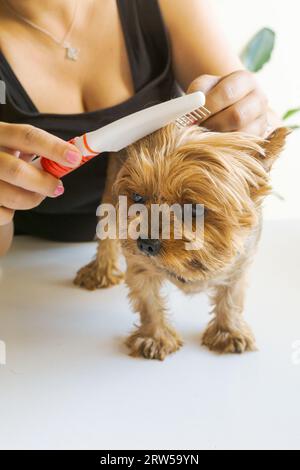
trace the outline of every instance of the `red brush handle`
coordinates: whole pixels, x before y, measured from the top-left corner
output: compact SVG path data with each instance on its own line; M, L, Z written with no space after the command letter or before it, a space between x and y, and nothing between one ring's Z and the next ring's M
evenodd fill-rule
M79 167L86 163L99 154L90 149L87 143L86 137L84 134L83 139L84 145L87 151L92 153L89 155L83 156L80 164L76 168L72 168L64 166L46 158L42 156L40 161L42 168L47 172L59 179L70 173ZM75 139L72 139L68 142L75 145Z

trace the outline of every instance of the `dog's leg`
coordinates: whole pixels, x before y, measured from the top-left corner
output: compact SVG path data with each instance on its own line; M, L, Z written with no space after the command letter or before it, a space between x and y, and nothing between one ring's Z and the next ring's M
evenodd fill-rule
M124 275L118 267L118 258L119 250L118 241L114 240L106 239L98 242L98 246L96 258L87 265L80 269L77 274L74 283L89 290L94 290L100 288L106 288L118 284L123 281Z
M140 325L129 337L126 342L132 356L141 356L146 358L163 360L167 355L176 351L182 346L182 341L176 332L168 323L166 319L166 311L163 300L160 294L161 279L150 272L141 265L127 259L127 265L126 282L129 288L129 297L135 312L140 313Z
M123 281L124 277L123 273L118 269L118 260L120 251L119 240L107 238L108 239L98 240L97 257L86 266L79 270L75 279L74 283L79 286L91 290L109 287L118 284ZM120 156L112 153L109 157L108 169L105 188L102 200L102 203L107 203L114 204L115 202L112 193L112 188L118 172L122 165L122 160Z
M202 340L203 345L207 346L211 350L220 353L242 353L246 351L252 351L256 350L255 340L250 328L242 317L244 304L246 282L244 273L240 271L236 278L232 279L229 284L218 286L212 298L214 306L213 314L214 316L204 334Z

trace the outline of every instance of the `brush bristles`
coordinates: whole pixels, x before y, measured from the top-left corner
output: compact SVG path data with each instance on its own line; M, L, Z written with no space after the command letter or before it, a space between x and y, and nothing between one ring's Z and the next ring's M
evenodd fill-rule
M181 128L190 126L194 125L198 125L205 119L209 117L211 113L208 109L203 106L199 108L176 119L175 123L177 127L177 128Z

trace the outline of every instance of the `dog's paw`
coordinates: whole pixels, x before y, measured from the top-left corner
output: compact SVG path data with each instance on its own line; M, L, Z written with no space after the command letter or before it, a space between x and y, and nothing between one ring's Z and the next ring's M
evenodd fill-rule
M202 339L202 344L211 350L221 354L232 353L240 354L249 351L256 351L257 349L254 336L249 327L245 322L241 322L237 327L225 329L220 327L217 322L213 320L204 333Z
M140 328L127 338L126 344L130 351L130 355L136 357L143 357L149 359L153 359L164 360L166 356L178 350L182 346L183 342L174 330L169 327L163 327L165 328L158 329L151 335Z
M102 266L95 260L86 266L79 270L74 281L75 285L82 287L88 290L93 290L103 288L107 288L116 285L120 283L124 280L124 274L115 266Z

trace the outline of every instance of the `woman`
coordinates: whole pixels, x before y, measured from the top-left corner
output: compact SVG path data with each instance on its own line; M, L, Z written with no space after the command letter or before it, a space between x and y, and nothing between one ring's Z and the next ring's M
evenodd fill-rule
M203 90L207 95L207 106L212 113L205 126L216 131L230 131L241 130L262 136L276 123L276 117L268 108L267 100L250 73L244 71L240 62L227 45L206 0L43 0L0 0L0 79L5 82L7 90L6 103L0 106L0 255L4 254L10 247L14 224L16 233L24 233L63 241L81 241L94 239L96 223L96 211L104 184L107 160L105 156L97 158L64 178L63 182L33 167L30 162L34 154L41 154L66 166L76 167L81 159L77 149L65 141L73 137L98 128L146 106L175 97L179 94L179 86L186 91Z

